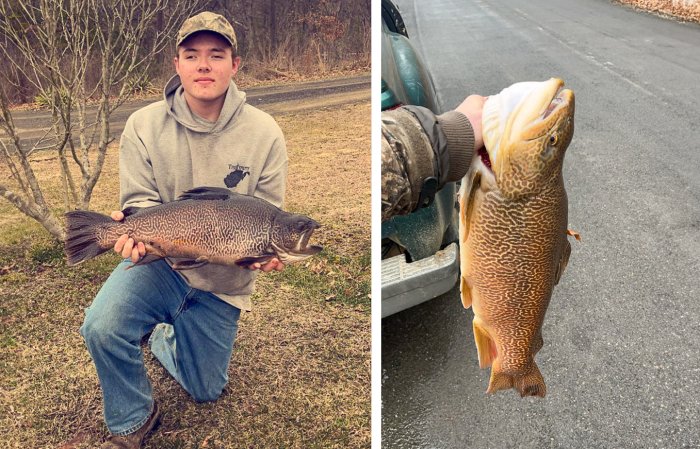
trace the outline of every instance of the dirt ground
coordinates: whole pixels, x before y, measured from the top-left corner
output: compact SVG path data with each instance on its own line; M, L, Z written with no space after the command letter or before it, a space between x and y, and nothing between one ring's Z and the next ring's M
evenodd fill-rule
M253 301L253 311L242 315L229 373L230 381L221 398L214 403L196 404L145 349L145 361L155 393L164 413L160 429L147 441L146 448L357 448L370 446L370 106L367 99L355 98L324 104L313 104L311 109L294 104L271 111L286 135L290 161L286 209L308 215L323 224L311 240L325 248L322 254L286 268L283 272L260 275ZM117 262L117 256L105 255L76 267L65 267L61 247L54 245L38 225L17 213L6 200L0 204L0 448L93 448L108 435L102 419L101 394L94 367L78 332L86 308ZM111 149L92 203L94 209L105 213L116 208L118 187L116 148ZM42 180L58 188L56 159L37 155L36 163ZM49 189L49 199L60 205L60 188Z

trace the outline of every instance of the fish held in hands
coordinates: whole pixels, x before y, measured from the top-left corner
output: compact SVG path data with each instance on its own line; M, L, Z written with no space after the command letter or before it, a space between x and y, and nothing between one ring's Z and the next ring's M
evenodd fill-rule
M134 265L146 264L165 257L179 258L171 267L176 270L190 269L210 264L248 267L256 263L264 264L275 258L286 264L305 259L320 252L322 247L308 244L313 231L321 226L315 221L305 216L286 212L261 198L235 193L223 188L199 187L185 192L175 201L138 210L132 213L128 208L123 221L115 221L105 215L89 211L71 211L66 214L67 230L65 249L69 265L74 265L94 257L111 249L121 235L127 234L137 242L144 242L147 254Z
M514 388L523 396L546 396L545 382L534 358L543 345L541 329L554 287L558 282L568 262L571 249L567 234L568 206L562 171L565 152L573 136L575 103L573 90L565 89L563 80L553 78L548 81L517 83L488 98L484 106L482 123L485 148L475 155L468 173L462 181L460 192L460 225L461 291L463 306L474 309L473 330L481 368L491 367L488 393Z

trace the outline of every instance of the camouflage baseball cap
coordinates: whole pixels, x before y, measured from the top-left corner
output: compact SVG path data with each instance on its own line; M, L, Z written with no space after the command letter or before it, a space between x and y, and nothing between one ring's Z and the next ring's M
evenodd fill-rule
M194 33L201 31L210 31L219 34L227 40L231 45L235 54L237 50L237 41L235 32L232 26L226 18L221 15L206 11L187 19L183 23L178 33L177 37L176 48L180 46L185 39Z

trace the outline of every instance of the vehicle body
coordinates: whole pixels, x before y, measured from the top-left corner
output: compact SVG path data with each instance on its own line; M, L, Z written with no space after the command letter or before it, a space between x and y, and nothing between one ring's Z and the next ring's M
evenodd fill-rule
M395 217L382 224L382 317L388 316L438 296L450 290L458 280L459 272L457 191L455 183L450 183L436 193L431 205L419 209L408 215ZM392 109L404 105L423 106L439 114L432 80L411 43L400 13L391 0L382 0L382 31L381 35L382 51L382 110Z

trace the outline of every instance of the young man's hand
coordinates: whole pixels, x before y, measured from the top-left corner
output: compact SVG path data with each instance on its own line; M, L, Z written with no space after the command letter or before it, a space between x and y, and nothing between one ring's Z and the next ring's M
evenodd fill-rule
M120 236L114 246L114 251L119 254L124 258L131 258L132 263L137 263L139 259L145 255L146 251L143 242L135 243L134 239L125 234ZM116 221L122 221L124 218L124 214L120 211L113 211L111 214L111 218Z
M277 259L278 258L274 258L265 264L255 263L247 267L251 270L260 270L264 272L269 272L273 270L282 271L285 267L284 263Z

